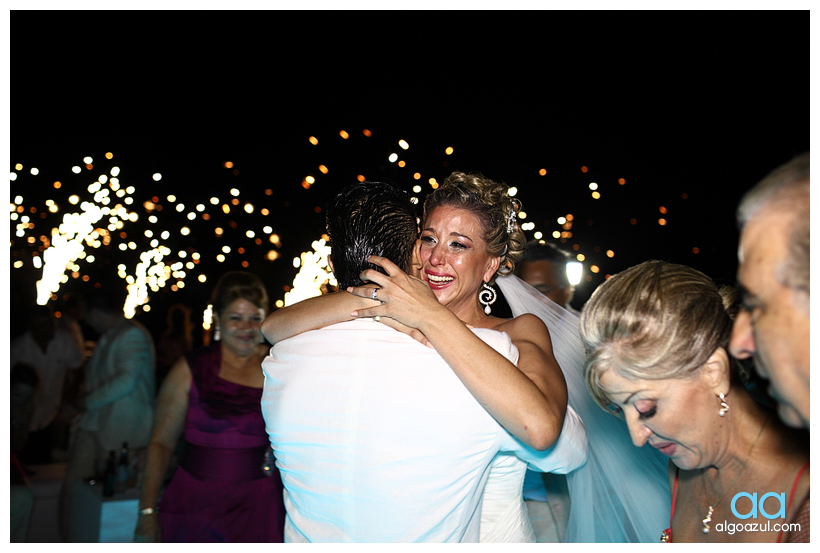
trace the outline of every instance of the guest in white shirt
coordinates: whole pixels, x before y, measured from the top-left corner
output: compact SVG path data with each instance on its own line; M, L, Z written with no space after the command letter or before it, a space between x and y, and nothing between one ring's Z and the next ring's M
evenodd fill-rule
M56 327L55 319L49 306L34 305L27 311L27 331L12 341L10 349L10 366L25 362L36 370L40 383L34 395L34 410L29 426L28 442L21 455L23 461L31 464L50 463L52 459L51 453L54 445L53 428L63 397L64 386L68 373L82 366L84 359L83 352L77 346L69 333Z
M132 451L147 447L153 423L155 388L155 354L153 340L149 331L139 321L124 318L123 309L126 292L124 288L94 290L84 296L84 315L89 325L100 334L86 370L85 393L72 403L82 414L72 436L65 475L58 503L60 531L64 541L73 541L71 529L76 523L76 514L72 520L72 505L75 486L81 484L83 479L94 474L96 461L107 456L110 451L119 451L124 441Z

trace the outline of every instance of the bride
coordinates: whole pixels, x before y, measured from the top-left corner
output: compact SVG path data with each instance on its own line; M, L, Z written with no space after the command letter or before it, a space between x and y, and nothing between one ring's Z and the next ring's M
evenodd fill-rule
M435 348L481 404L512 434L535 449L548 449L557 439L567 407L567 384L564 377L581 379L584 353L577 334L577 319L539 294L535 301L547 309L535 309L539 316L531 314L533 298L526 295L528 286L512 275L497 279L504 294L522 288L521 302L512 301L510 306L519 311L512 320L491 316L495 293L489 286L498 276L511 273L523 253L525 238L516 219L521 205L507 194L507 186L477 175L455 172L425 201L421 235L414 250L414 274L409 276L385 258L371 257L370 261L385 270L386 274L369 268L360 277L370 284L347 290L352 294L337 293L307 300L273 313L263 324L263 332L272 343L304 331L355 317L377 317L381 322L405 332ZM493 463L483 497L480 542L535 542L535 537L521 492L527 465L512 455L498 455ZM465 332L467 326L489 328L508 333L521 354L517 368L490 350L471 332ZM589 541L592 522L578 511L580 541ZM620 526L622 517L620 510L607 520ZM582 380L569 388L585 390ZM625 449L633 449L628 439ZM598 409L599 416L608 416Z

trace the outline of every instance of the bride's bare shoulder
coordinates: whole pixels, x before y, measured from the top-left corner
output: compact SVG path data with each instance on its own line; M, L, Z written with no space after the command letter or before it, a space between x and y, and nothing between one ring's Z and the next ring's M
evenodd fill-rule
M549 333L546 326L541 319L532 314L526 313L511 319L496 319L497 323L493 328L500 331L506 332L515 340L516 337L525 337L539 334L549 336Z

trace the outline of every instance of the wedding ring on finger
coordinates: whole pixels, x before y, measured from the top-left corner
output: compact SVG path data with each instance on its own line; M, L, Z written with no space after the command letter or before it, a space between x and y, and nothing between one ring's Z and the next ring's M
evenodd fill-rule
M376 323L380 322L380 316L377 315L372 318L373 322L377 322Z
M378 289L376 288L375 288L372 290L371 299L376 300L377 298L377 293Z

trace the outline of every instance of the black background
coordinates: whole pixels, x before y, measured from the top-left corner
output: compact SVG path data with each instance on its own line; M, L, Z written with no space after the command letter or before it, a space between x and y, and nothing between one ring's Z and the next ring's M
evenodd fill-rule
M386 12L11 12L9 169L23 165L9 191L40 211L48 198L71 210L65 199L73 192L87 198L86 187L114 164L122 168L121 182L135 186L133 210L141 213L140 221L123 230L141 246L147 222L141 204L147 199L175 194L187 209L214 196L227 201L231 187L257 208L254 214L214 212L211 220L189 222L165 204L160 224L173 231L187 223L193 233L168 239L170 248L201 252L203 259L180 291L151 294L151 311L137 316L159 333L167 306L180 301L194 308L197 323L217 277L245 260L266 282L273 301L281 299L296 273L291 262L323 233L326 200L361 174L371 181L389 179L409 189L416 183L429 192L428 178L444 179L452 170L475 171L517 187L528 218L549 240L560 215L574 214L573 236L562 245L586 256L587 279L579 285L574 303L579 308L605 276L652 257L692 265L724 284L735 279L737 238L733 212L742 193L778 165L809 148L809 11L509 12L390 11ZM34 297L38 272L30 264L31 251L14 236L17 222L11 221L11 263L23 258L24 268L10 270L12 335L20 312ZM117 282L116 265L135 266L137 253L117 250L93 250L98 262L81 268L94 282ZM281 237L280 259L270 262L263 258L272 245L255 246L243 233L270 224ZM63 212L43 219L33 216L36 237L58 224ZM75 176L69 169L93 156L95 168ZM213 258L224 243L234 250L223 264ZM82 291L81 281L71 279L59 292ZM395 151L408 165L403 169L386 159ZM592 199L588 183L598 182L601 199ZM300 184L308 174L317 180L308 191ZM667 226L658 225L661 205L667 209ZM214 237L214 226L226 228L222 238ZM194 279L202 272L209 277L204 285ZM406 152L397 145L402 138L411 145ZM326 176L317 171L320 163L331 169Z

